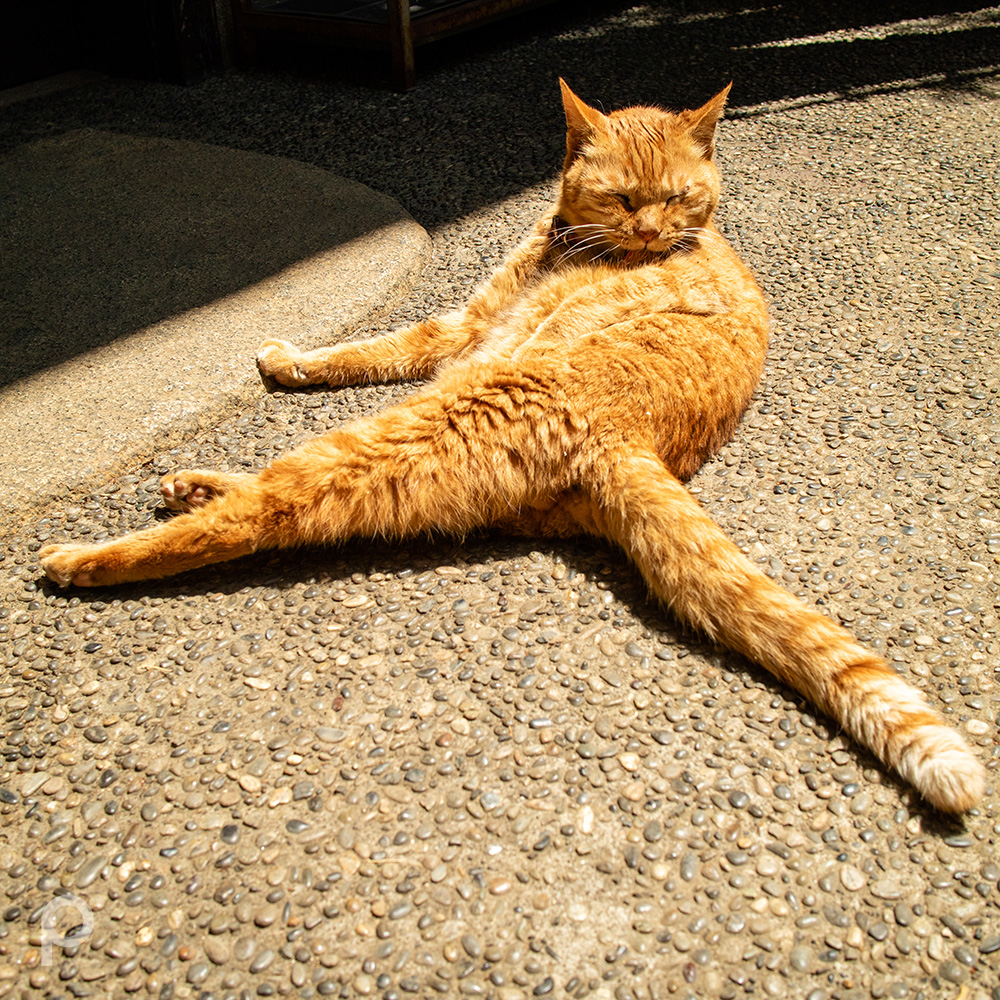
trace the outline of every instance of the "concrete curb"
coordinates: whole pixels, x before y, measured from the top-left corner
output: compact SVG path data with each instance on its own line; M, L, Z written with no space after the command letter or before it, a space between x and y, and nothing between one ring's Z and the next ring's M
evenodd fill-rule
M311 347L331 342L384 312L411 288L430 251L429 236L396 202L357 183L293 160L199 144L83 130L22 146L0 162L0 189L9 192L2 230L0 296L10 307L0 337L0 368L7 383L0 391L0 461L5 471L0 533L72 493L94 489L243 405L263 390L253 361L260 341L273 336Z

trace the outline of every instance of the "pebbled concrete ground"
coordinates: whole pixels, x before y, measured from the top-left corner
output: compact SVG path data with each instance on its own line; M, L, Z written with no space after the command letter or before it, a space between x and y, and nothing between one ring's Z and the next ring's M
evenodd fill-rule
M556 72L589 100L692 103L735 76L735 105L719 136L726 187L723 223L773 299L774 338L766 377L733 442L693 480L693 490L750 556L805 600L822 606L907 674L979 749L992 777L984 805L959 823L945 823L795 696L759 670L684 633L646 600L639 579L615 551L590 543L543 545L491 536L265 555L170 581L98 592L57 592L40 580L33 552L52 538L97 539L156 519L155 478L175 466L256 467L297 442L404 396L407 385L263 395L235 415L6 539L0 572L3 746L0 768L0 992L12 996L634 997L996 1000L1000 995L997 564L1000 539L996 338L999 90L997 8L888 5L877 26L851 5L726 13L693 5L598 6L546 15L531 38L509 34L461 61L432 64L415 92L403 96L266 74L226 77L186 90L113 81L15 106L2 127L6 146L84 125L217 143L296 157L363 181L399 200L434 237L433 261L394 324L452 304L491 268L546 203L560 156Z

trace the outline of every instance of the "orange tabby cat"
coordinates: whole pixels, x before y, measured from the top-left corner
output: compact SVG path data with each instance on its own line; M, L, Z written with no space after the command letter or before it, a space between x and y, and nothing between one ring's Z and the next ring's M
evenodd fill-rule
M462 310L374 339L303 353L284 341L265 342L258 359L261 371L288 386L434 377L430 386L404 403L306 444L255 475L184 471L165 477L162 488L167 505L184 512L169 522L103 545L48 545L39 555L46 574L61 585L95 586L160 577L268 548L335 542L355 535L399 537L435 530L461 533L480 527L551 537L585 532L607 537L625 549L655 594L679 619L752 659L798 690L915 786L931 804L950 812L968 811L984 793L984 771L961 738L891 668L827 618L804 606L754 567L712 522L682 485L733 432L761 374L768 333L767 311L756 282L712 224L720 183L713 159L715 128L729 88L698 109L677 114L642 106L605 115L583 103L563 84L568 146L557 204Z

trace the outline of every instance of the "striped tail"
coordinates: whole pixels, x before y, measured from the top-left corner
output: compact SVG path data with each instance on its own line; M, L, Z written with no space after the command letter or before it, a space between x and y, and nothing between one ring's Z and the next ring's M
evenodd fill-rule
M600 471L593 492L605 533L622 547L639 568L655 595L681 620L758 663L806 697L911 784L933 806L948 813L964 813L977 803L985 791L985 770L962 737L928 705L923 695L839 626L793 597L749 562L652 451L621 456Z

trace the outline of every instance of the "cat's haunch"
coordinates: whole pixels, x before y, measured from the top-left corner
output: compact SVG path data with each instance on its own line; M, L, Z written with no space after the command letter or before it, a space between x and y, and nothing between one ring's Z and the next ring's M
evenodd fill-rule
M148 530L96 546L50 545L38 554L47 575L59 585L99 586L157 578L265 549L376 536L395 539L433 530L460 533L484 527L533 536L600 535L619 545L640 570L651 590L681 621L756 662L799 691L916 787L934 807L957 814L972 808L983 794L986 773L961 737L893 670L832 621L795 599L749 562L681 485L731 436L760 378L767 345L769 317L757 283L713 224L720 184L714 157L715 132L729 88L696 109L677 114L640 106L604 114L584 103L561 81L567 126L567 148L558 200L498 271L476 290L465 308L376 338L303 353L284 341L266 341L257 359L261 372L287 386L433 378L427 387L403 403L308 443L254 475L183 471L164 478L163 497L180 515Z

